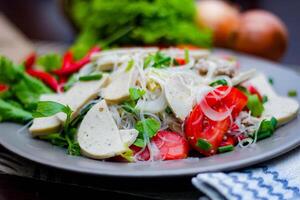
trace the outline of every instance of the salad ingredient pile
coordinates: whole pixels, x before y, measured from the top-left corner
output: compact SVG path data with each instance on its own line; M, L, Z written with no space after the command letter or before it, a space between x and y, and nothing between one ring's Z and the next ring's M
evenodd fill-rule
M102 51L93 49L82 61L69 62L70 53L65 55L62 62L62 68L50 69L59 77L71 77L62 87L59 93L50 93L48 89L41 91L32 115L28 111L28 116L21 112L23 116L19 116L20 122L25 122L34 117L32 124L29 129L33 137L48 141L54 145L67 148L68 155L80 155L95 159L108 159L116 161L128 162L184 159L188 157L198 155L209 156L251 146L260 140L271 136L277 127L286 123L296 117L299 107L296 101L288 97L281 97L276 94L265 75L257 72L253 69L240 73L238 61L231 58L211 55L209 51L171 48L166 49L150 48L125 48ZM3 91L9 90L10 77L1 80ZM72 63L82 63L80 68ZM37 81L39 87L44 88L42 83ZM6 66L10 62L5 62L0 67ZM21 69L22 76L28 77ZM5 121L14 121L13 118ZM12 69L20 69L13 66Z

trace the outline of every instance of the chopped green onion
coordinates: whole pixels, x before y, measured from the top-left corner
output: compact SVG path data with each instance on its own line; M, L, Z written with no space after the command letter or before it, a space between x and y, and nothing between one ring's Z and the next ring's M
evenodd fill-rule
M288 96L291 97L296 97L297 95L297 91L295 90L292 90L288 91Z
M166 113L168 114L172 114L172 111L170 107L168 106L165 110Z
M197 144L198 147L203 150L207 150L211 149L212 145L212 144L207 141L203 139L198 139Z
M189 50L187 49L184 50L184 56L186 64L187 63L189 63Z
M227 81L224 79L220 79L218 80L217 80L209 84L210 86L214 87L220 85L228 85Z
M128 63L128 64L125 70L127 72L129 72L132 68L134 64L134 60L130 60Z
M255 117L259 117L263 113L264 109L262 102L260 101L258 95L256 94L252 95L248 95L248 99L247 106L250 111L251 111L251 115Z
M79 81L85 81L100 80L102 78L102 74L100 73L96 73L92 74L84 76L79 77Z
M221 153L232 151L234 150L234 146L232 145L228 145L226 146L218 147L218 152Z
M269 120L263 120L261 123L259 128L257 132L257 140L261 140L268 137L272 136L276 128L277 124L277 119L273 117Z
M262 99L262 102L265 103L268 101L268 96L264 95Z
M275 84L274 83L274 82L273 78L269 77L268 80L271 85Z

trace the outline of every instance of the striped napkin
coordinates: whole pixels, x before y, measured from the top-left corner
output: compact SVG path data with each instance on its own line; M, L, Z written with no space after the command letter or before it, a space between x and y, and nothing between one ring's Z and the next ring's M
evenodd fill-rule
M209 173L202 173L191 179L194 186L213 200L289 200L300 199L300 148L297 149L288 154L282 156L276 159L263 164L263 165L247 169L241 171L225 173L221 172Z

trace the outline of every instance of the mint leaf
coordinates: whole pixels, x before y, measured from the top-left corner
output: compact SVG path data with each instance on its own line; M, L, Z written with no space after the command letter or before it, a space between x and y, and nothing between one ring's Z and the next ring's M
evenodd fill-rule
M70 116L72 112L72 111L69 107L59 103L51 101L42 101L38 102L36 111L33 114L34 118L49 117L61 112L65 113L68 117L68 115Z

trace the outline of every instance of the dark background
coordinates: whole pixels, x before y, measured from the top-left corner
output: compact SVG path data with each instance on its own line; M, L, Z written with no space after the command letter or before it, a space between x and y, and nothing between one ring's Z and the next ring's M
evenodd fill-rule
M75 34L68 22L64 17L59 0L0 0L0 12L2 12L24 32L29 38L37 40L48 40L69 43L73 41ZM260 8L268 10L276 14L284 21L288 28L290 36L288 50L282 61L285 63L295 65L300 65L300 43L298 37L300 37L300 0L232 0L230 1L240 4L243 10L256 8Z

